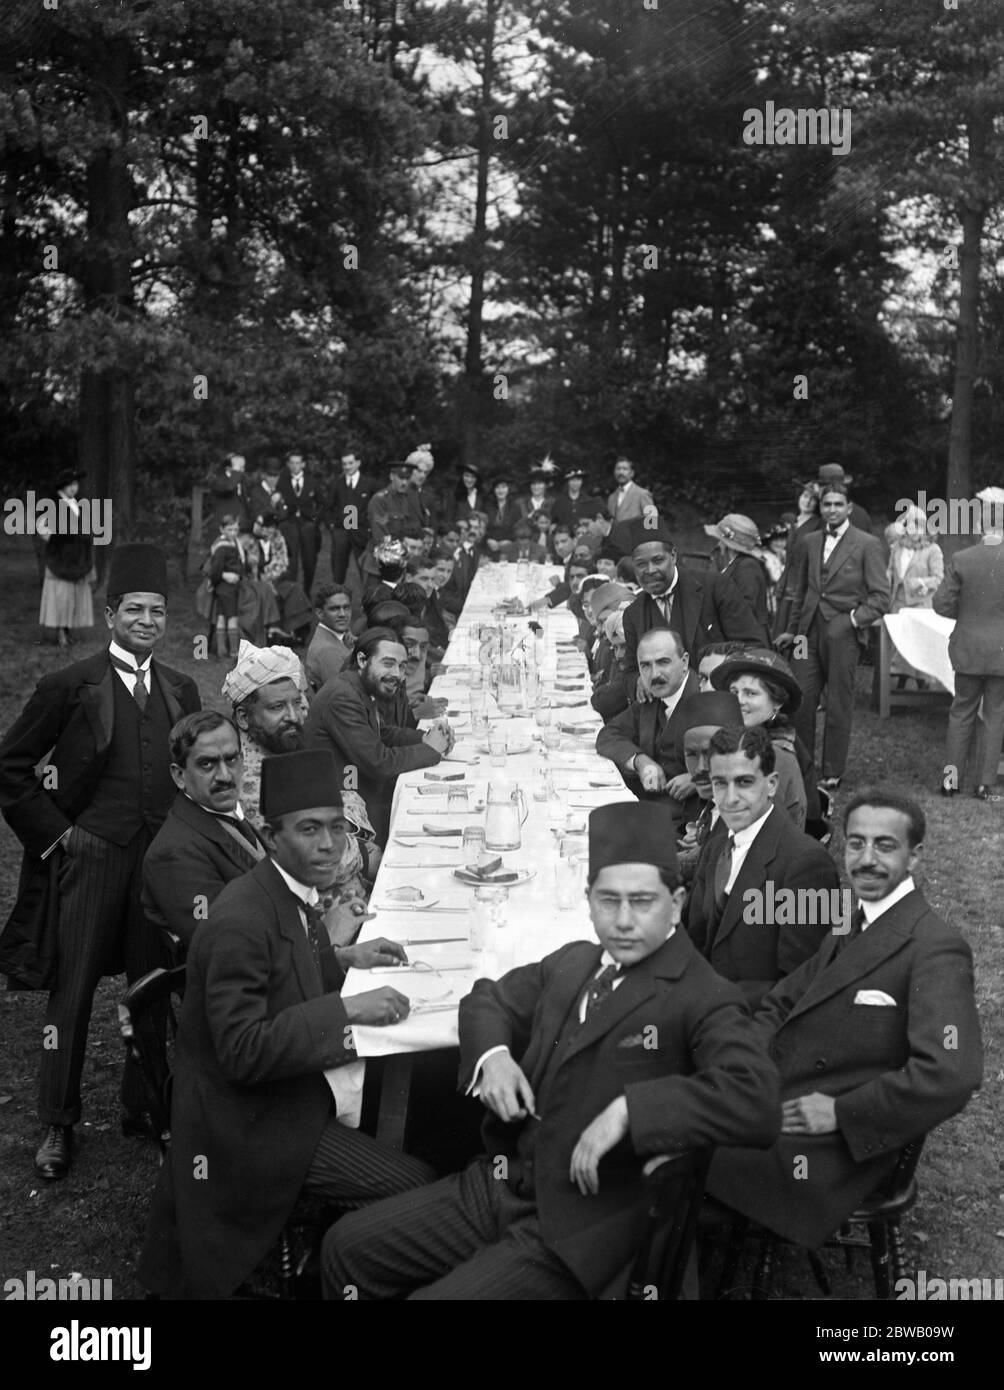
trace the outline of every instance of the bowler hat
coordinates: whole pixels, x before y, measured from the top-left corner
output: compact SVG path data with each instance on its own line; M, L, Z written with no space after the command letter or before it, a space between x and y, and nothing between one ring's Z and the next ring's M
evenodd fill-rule
M853 477L845 472L842 466L836 463L829 463L820 466L818 472L818 483L824 487L831 484L836 484L848 487L853 483Z
M751 648L744 652L729 657L711 672L710 678L713 686L718 690L726 690L733 679L742 674L754 674L780 685L785 691L788 697L781 710L786 714L795 713L802 701L802 690L788 663L778 654L767 649Z

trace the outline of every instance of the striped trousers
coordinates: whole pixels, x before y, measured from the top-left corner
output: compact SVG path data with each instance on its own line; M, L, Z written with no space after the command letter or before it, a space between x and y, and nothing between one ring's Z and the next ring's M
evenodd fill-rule
M58 960L55 984L50 992L45 1020L40 1077L39 1118L45 1124L75 1125L81 1118L80 1084L95 989L117 952L124 957L125 972L130 983L166 961L159 931L147 923L140 901L142 860L152 838L144 827L124 846L118 846L74 825L69 848L55 851L62 856L58 872ZM140 1080L130 1062L123 1075L122 1102L127 1112L134 1113L147 1108Z
M490 1159L479 1159L459 1174L345 1216L326 1232L322 1255L323 1290L325 1299L391 1299L405 1295L414 1301L522 1301L585 1300L587 1293L554 1253L543 1243L535 1201L515 1195L505 1179L495 1179Z

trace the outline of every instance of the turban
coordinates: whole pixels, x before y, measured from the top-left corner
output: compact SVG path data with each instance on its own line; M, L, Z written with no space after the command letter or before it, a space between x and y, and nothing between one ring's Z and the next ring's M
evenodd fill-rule
M293 680L302 693L306 688L306 681L299 658L290 648L283 646L258 647L242 638L236 667L225 677L221 693L236 706L263 686L285 679Z

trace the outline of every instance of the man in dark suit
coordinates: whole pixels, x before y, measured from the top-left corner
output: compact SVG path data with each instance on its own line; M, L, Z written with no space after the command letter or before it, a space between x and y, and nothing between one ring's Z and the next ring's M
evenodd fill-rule
M461 607L466 598L479 567L484 553L482 544L486 525L486 516L482 513L473 513L470 518L466 535L454 555L453 583L460 598Z
M949 795L961 785L981 702L983 726L982 761L977 771L976 797L986 801L1001 801L1001 795L994 791L1004 736L1004 489L988 488L977 495L984 508L984 535L981 543L958 552L951 559L944 578L933 600L934 611L957 622L949 638L949 654L955 674L955 694L949 715L948 734L942 792Z
M341 583L323 586L316 595L316 609L318 621L304 661L308 685L315 694L324 683L335 675L349 662L353 644L351 629L352 600L348 589Z
M848 915L843 909L836 866L826 850L797 827L774 802L778 787L774 748L768 732L758 725L744 730L741 726L719 728L710 738L710 774L712 793L727 834L717 835L699 859L685 919L687 931L701 953L723 977L738 984L751 1007L756 1008L765 993L817 950L833 924Z
M342 1000L339 992L346 970L407 962L402 947L382 938L358 946L337 948L337 932L320 917L318 892L340 859L346 833L331 754L302 750L265 759L262 772L262 810L268 858L222 890L192 941L177 1039L171 1114L171 1147L155 1196L138 1275L148 1291L176 1298L227 1299L251 1273L278 1237L302 1190L343 1207L355 1207L430 1180L434 1174L423 1163L396 1153L351 1127L358 1092L342 1069L356 1060L351 1024L392 1025L408 1015L409 999L388 985Z
M656 517L650 524L640 520L632 524L632 558L642 592L625 613L625 679L629 685L638 678L637 645L643 633L653 628L670 628L679 634L695 671L699 651L710 642L733 640L763 646L768 635L730 579L717 573L692 571L677 563L675 545L663 522Z
M819 951L772 989L753 1018L754 1033L768 1045L782 1079L782 1135L768 1152L736 1150L714 1156L706 1190L712 1197L789 1240L811 1247L822 1244L892 1170L902 1148L960 1111L981 1081L982 1049L974 993L971 950L961 935L933 911L913 881L925 832L924 814L912 800L877 790L853 797L844 814L845 865L859 903L847 930L831 933Z
M698 678L689 668L689 655L683 650L680 635L666 628L644 634L637 649L643 687L649 699L633 704L609 721L597 734L596 752L614 762L628 787L645 800L666 800L678 825L700 810L690 779L677 753L676 712L683 701L699 692Z
M453 735L446 720L437 720L427 732L381 722L376 700L392 700L405 681L407 652L399 638L387 628L372 628L358 637L352 663L325 685L313 700L304 730L307 747L332 750L338 762L338 786L343 786L345 769L353 767L357 781L356 786L365 803L379 844L386 844L395 782L400 773L437 765L453 746Z
M361 571L362 558L369 538L369 503L380 487L376 479L363 473L360 460L354 452L348 452L341 457L341 474L333 483L331 520L332 530L332 577L337 584L345 584L350 558L354 555Z
M407 1293L425 1300L583 1299L614 1292L637 1244L648 1206L641 1164L660 1152L710 1145L769 1144L778 1131L776 1075L760 1049L749 1041L749 1019L738 992L703 963L678 925L681 898L671 817L666 807L631 805L601 807L589 816L589 908L599 944L576 942L494 981L480 980L460 1005L460 1087L479 1096L490 1113L483 1127L485 1154L460 1174L337 1223L324 1238L323 1273L325 1297L342 1299L351 1286L365 1299Z
M790 630L780 635L774 644L782 649L792 646L792 665L803 691L803 701L793 720L796 732L811 756L815 756L816 712L822 687L826 686L826 710L821 787L835 791L845 770L853 718L854 678L861 650L869 644L869 627L889 609L889 585L879 541L850 525L850 503L846 490L833 483L821 494L820 507L827 529L809 535L796 548L792 558Z
M165 820L146 853L142 873L142 901L147 920L178 943L177 959L181 959L199 923L207 918L209 906L227 883L249 871L266 854L261 840L245 816L241 802L243 769L239 733L230 720L216 711L200 711L182 718L170 732L171 775L179 791Z
M66 1176L72 1161L72 1129L81 1115L80 1082L94 992L102 975L125 971L131 982L162 962L165 948L141 909L140 886L142 859L176 793L169 771L168 732L181 716L201 707L195 682L151 658L166 629L167 573L165 555L153 545L122 545L112 554L105 619L113 638L105 651L44 677L0 745L0 809L25 848L18 898L0 941L0 969L26 986L50 989L41 1066L39 1116L48 1131L36 1156L36 1173L51 1180ZM128 1067L123 1082L124 1123L132 1133L144 1106L137 1078Z
M270 455L264 458L260 473L249 485L248 498L248 515L252 520L264 514L275 513L277 524L285 518L285 504L278 489L279 481L282 470L279 458Z
M287 457L286 470L279 478L277 488L285 508L285 518L280 523L280 530L286 541L289 557L289 578L296 579L302 561L304 590L310 595L321 545L321 524L327 508L326 489L322 480L312 468L308 470L302 455L293 452Z

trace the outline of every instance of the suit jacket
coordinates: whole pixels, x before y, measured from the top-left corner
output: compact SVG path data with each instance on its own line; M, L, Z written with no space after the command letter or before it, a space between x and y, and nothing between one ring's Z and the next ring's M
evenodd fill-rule
M590 700L591 705L607 723L615 716L625 711L632 701L619 666L614 665L611 669L609 677L595 688Z
M323 480L312 467L306 466L302 475L303 481L301 493L298 497L293 488L291 476L286 468L279 476L277 490L282 497L285 509L285 519L290 522L319 524L325 517L328 503L327 488Z
M470 554L461 546L456 550L454 558L454 570L451 580L460 596L461 606L466 598L474 578L479 567L482 553L479 547L475 547Z
M480 979L459 1007L460 1088L470 1085L478 1061L489 1048L506 1045L528 1078L542 1119L508 1124L490 1115L482 1129L487 1154L507 1156L510 1182L527 1177L529 1155L542 1238L591 1294L600 1291L625 1266L638 1242L648 1207L641 1162L655 1154L694 1146L771 1143L778 1126L777 1078L762 1046L751 1039L748 1016L737 991L711 971L679 928L657 951L628 971L622 984L579 1026L572 1014L600 963L600 947L583 941L563 947L540 962L513 970L496 982ZM599 1164L599 1194L584 1198L569 1178L570 1156L582 1132L613 1099L627 1097L630 1132Z
M869 626L888 611L890 596L885 564L880 546L875 538L849 525L837 544L824 571L822 558L826 530L810 533L795 549L792 560L790 631L798 635L807 634L817 610L827 624L838 615L854 613L859 641L867 645Z
M378 840L385 844L389 829L391 805L396 778L400 773L437 765L441 756L424 741L422 733L416 729L381 723L376 707L364 689L358 670L346 668L322 687L311 705L304 731L306 746L332 748L339 765L339 785L343 784L345 768L354 767L357 780L357 789L365 803Z
M912 891L851 941L832 935L814 956L773 988L754 1017L754 1031L767 1042L782 1077L782 1100L820 1091L835 1098L839 1133L824 1135L782 1135L771 1150L719 1152L713 1160L707 1190L714 1197L792 1241L812 1247L824 1241L894 1167L900 1149L960 1111L981 1081L982 1048L974 995L971 950L959 932L934 913L919 890ZM895 1001L894 1007L856 1002L863 990L882 991Z
M984 675L1004 675L1004 546L981 543L956 553L951 560L943 581L933 599L933 610L945 617L956 619L956 625L949 638L949 654L954 669L965 674Z
M259 476L250 483L248 494L248 512L252 519L266 512L273 511L276 515L278 521L285 519L286 511L285 503L281 499L277 506L272 500L274 493L278 491L278 478L274 490L266 487Z
M25 849L17 900L0 939L0 969L28 987L47 988L55 975L55 942L52 938L56 853L43 862L39 856L59 839L89 803L102 777L113 732L115 674L106 649L42 678L25 707L0 744L0 810ZM152 667L172 723L202 706L194 681L153 658ZM56 771L51 788L34 770L43 763Z
M743 641L758 645L769 645L767 633L729 577L711 571L699 572L677 565L678 577L669 625L665 620L661 609L647 593L642 592L624 612L624 628L626 644L624 677L629 689L637 679L637 647L640 637L651 629L669 627L677 631L690 655L691 668L696 670L699 651L707 644L727 640Z
M319 975L294 897L268 858L223 889L191 943L177 1038L172 1100L171 1149L160 1174L139 1269L140 1281L152 1292L199 1299L228 1297L253 1270L277 1238L298 1197L322 1131L331 1113L331 1096L323 1071L356 1059L340 990L343 976L329 944L322 949Z
M676 743L679 709L686 700L699 692L699 680L694 670L688 670L682 693L672 715L667 720L664 702L660 699L632 704L607 722L597 735L596 751L600 756L610 759L623 774L629 760L640 752L658 762L668 777L672 778L687 769L677 753ZM627 772L626 776L634 776L633 772Z
M330 679L341 671L350 660L351 653L339 636L323 624L318 624L308 648L304 662L305 671L310 688L315 693Z
M700 952L723 977L738 984L753 1009L780 978L790 973L816 952L829 933L829 910L815 914L825 919L818 926L796 921L784 926L766 922L766 909L754 917L755 906L786 889L839 890L839 875L835 863L824 847L793 825L781 808L775 806L750 846L718 923L714 903L714 878L717 864L727 844L727 827L708 840L708 852L699 858L686 910L686 929ZM744 896L754 892L761 895L757 900Z
M335 479L331 494L331 524L333 530L344 531L348 534L351 546L355 551L360 552L365 548L369 535L369 503L379 490L379 481L361 471L356 488L350 488L343 472ZM355 507L355 514L347 509Z
M647 508L655 507L650 493L635 483L631 482L623 499L619 500L619 488L608 494L607 507L610 516L614 522L629 521L644 517Z
M934 540L921 546L907 550L909 558L904 574L900 574L897 559L898 546L891 549L887 565L887 576L890 587L890 613L897 613L904 607L932 607L932 598L944 579L944 559L940 548Z
M187 946L200 922L206 920L206 911L227 883L251 870L263 855L256 856L250 846L243 847L215 816L180 791L164 822L147 851L143 863L142 904L148 920L175 935Z

